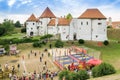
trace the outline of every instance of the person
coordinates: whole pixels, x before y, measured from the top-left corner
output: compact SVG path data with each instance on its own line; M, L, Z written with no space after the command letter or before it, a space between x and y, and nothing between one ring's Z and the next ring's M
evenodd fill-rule
M28 59L30 59L30 52L28 55Z
M36 51L35 53L35 57L37 55Z
M13 74L9 73L9 79L11 80L12 75Z
M53 80L53 73L51 71L51 77L50 75L51 79L52 80Z
M18 66L18 72L20 68L20 64L18 62L17 68Z
M40 62L42 62L42 58L40 56Z
M70 70L70 65L68 65L68 70Z
M24 55L22 55L22 59L24 60Z
M50 52L48 52L48 57L50 57Z
M12 66L12 75L14 75L15 71L15 66Z
M2 68L0 63L0 72L2 72Z
M46 65L43 65L43 70L47 69L46 68Z
M42 54L42 58L44 56L43 52Z
M47 65L47 62L45 60L45 65Z

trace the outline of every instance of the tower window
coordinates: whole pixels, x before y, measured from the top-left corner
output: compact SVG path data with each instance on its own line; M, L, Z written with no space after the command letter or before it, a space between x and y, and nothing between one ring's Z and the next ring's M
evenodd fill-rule
M98 25L102 25L102 23L98 23Z
M98 36L99 35L96 35L96 39Z
M39 29L39 26L37 26L37 29Z
M88 22L85 23L88 25Z
M81 25L83 25L83 22L81 22Z
M34 26L34 23L33 24Z

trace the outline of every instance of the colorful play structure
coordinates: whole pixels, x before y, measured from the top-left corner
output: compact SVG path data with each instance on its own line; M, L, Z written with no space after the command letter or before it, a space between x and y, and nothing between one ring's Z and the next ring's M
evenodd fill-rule
M54 58L54 63L62 70L65 68L69 68L69 70L72 70L79 69L77 70L84 69L86 68L86 65L93 65L93 66L101 64L102 61L94 58L93 56L89 56L87 53L87 50L83 49L85 48L81 48L74 46L71 47L67 49L66 50L65 54L61 56L62 55L56 56L56 52Z
M17 46L15 45L10 45L9 48L10 48L9 53L10 55L14 54L18 54L20 51L21 50L17 50Z

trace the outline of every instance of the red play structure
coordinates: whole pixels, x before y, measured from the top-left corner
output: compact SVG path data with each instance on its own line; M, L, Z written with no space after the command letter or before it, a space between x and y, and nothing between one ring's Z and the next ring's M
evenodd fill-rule
M74 46L70 47L72 48L67 49L67 53L65 54L68 54L64 56L66 57L67 57L71 59L72 61L71 62L66 65L68 65L68 69L72 71L78 69L76 70L86 69L86 66L94 66L98 65L102 63L102 61L94 58L93 57L88 55L87 52L88 51L83 48L81 48ZM63 56L59 56L57 61L57 59L55 59L54 63L62 70L63 70L65 66L64 62L67 63L67 61L71 61L69 60L67 60L59 61L63 59L61 58L60 60L60 57L64 57ZM70 52L74 51L76 53L73 54Z

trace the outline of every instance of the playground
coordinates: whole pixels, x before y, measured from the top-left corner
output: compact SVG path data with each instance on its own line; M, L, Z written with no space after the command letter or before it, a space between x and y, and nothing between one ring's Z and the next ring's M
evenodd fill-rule
M94 56L91 56L87 54L87 50L83 48L75 47L77 46L73 46L69 48L54 49L50 50L50 52L53 57L52 58L54 62L61 70L66 69L72 70L72 71L76 69L78 70L82 69L86 69L86 66L90 66L89 67L98 65L102 63L102 61L98 59L95 59Z

